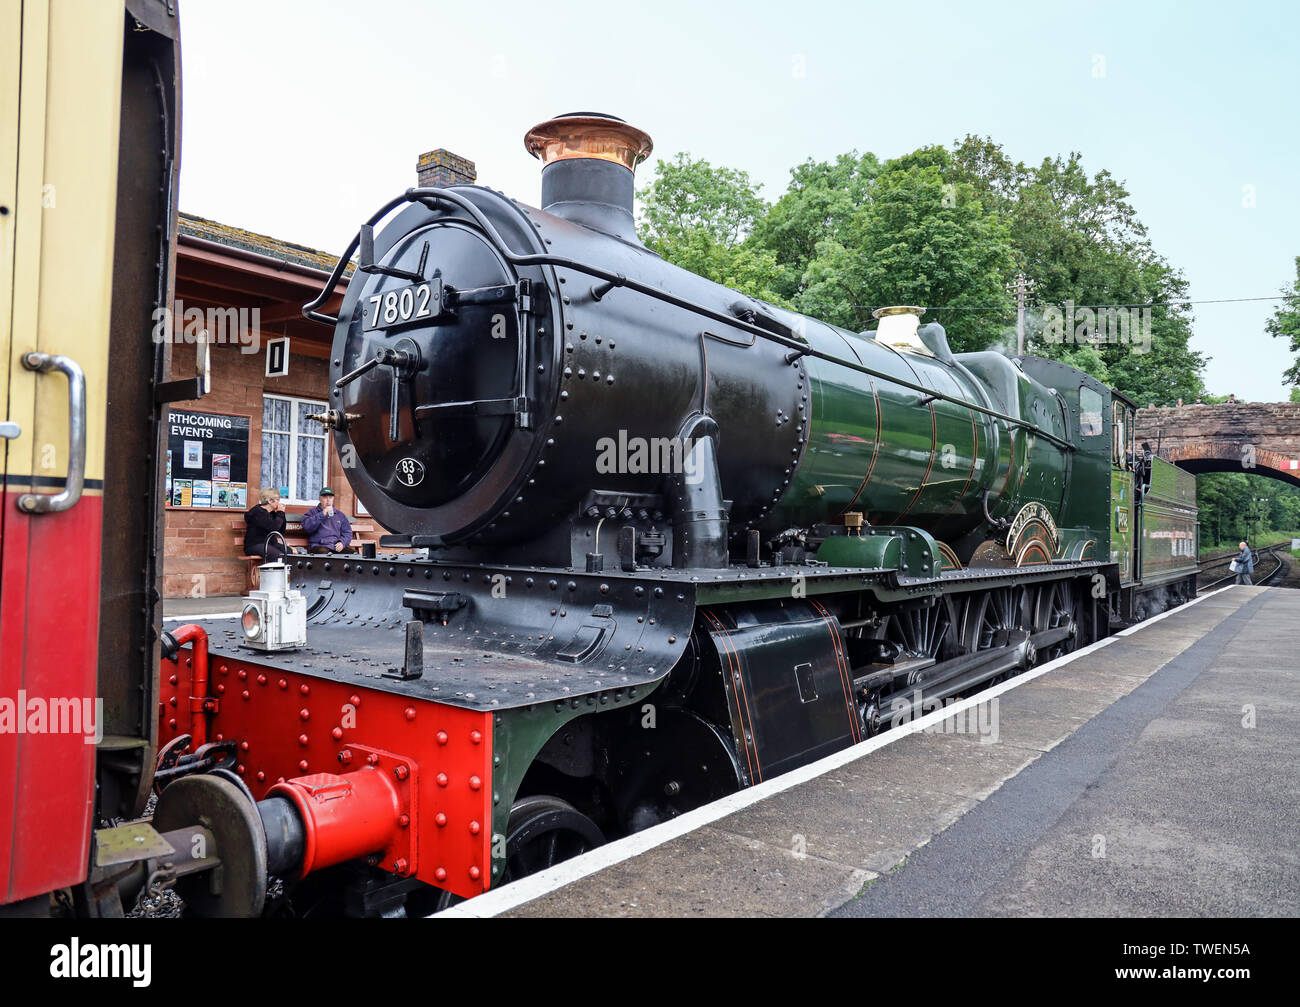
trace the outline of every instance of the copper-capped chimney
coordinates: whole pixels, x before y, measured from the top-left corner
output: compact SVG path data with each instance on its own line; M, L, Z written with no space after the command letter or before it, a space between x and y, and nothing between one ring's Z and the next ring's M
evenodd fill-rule
M541 202L545 211L633 243L637 241L633 213L635 167L648 157L653 148L649 135L620 119L600 113L582 112L566 114L546 121L532 128L525 136L525 149L543 162Z

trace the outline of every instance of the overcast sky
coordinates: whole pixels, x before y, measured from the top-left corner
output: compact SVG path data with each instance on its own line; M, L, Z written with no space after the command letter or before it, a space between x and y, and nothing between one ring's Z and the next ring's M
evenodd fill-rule
M621 116L651 133L659 157L682 151L750 172L772 200L785 190L789 169L809 156L823 160L850 149L871 150L883 159L973 133L990 136L1018 161L1080 150L1090 173L1104 167L1125 182L1158 250L1186 274L1193 299L1268 297L1293 280L1300 247L1300 16L1295 3L1003 3L659 2L434 2L427 0L185 0L181 4L184 107L180 206L185 211L337 253L376 206L413 183L415 159L423 151L443 146L477 162L480 182L535 205L539 191L539 165L522 150L525 129L562 111L597 110ZM1213 357L1206 376L1211 391L1259 401L1286 398L1280 377L1290 354L1262 330L1277 301L1196 305L1193 347Z

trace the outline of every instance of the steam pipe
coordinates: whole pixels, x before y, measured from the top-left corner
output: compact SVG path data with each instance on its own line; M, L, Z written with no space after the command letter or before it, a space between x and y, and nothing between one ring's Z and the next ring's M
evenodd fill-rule
M207 702L209 662L208 636L202 628L194 624L185 624L173 631L163 633L163 658L174 659L180 648L188 643L193 643L193 661L189 705L191 723L190 732L195 749L207 742Z

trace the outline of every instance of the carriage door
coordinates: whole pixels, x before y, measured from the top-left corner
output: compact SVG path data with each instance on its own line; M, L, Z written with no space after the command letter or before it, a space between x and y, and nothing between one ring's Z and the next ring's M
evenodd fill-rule
M104 430L115 204L123 10L119 5L45 0L0 4L0 380L4 492L0 512L0 904L70 884L85 875L92 810L97 724L96 685Z

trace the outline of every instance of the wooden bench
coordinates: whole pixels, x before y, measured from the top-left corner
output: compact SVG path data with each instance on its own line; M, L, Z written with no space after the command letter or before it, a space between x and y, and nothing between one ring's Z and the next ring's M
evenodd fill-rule
M242 553L239 558L246 563L246 582L245 593L258 589L258 567L266 561L265 557L243 554L244 539L247 526L242 518L230 522L230 529L236 532L232 540ZM351 527L353 535L350 547L359 550L360 546L367 543L377 543L379 538L373 523L365 522L352 522ZM305 551L308 547L308 534L302 530L301 520L287 523L284 534L285 544L291 549L297 548Z

